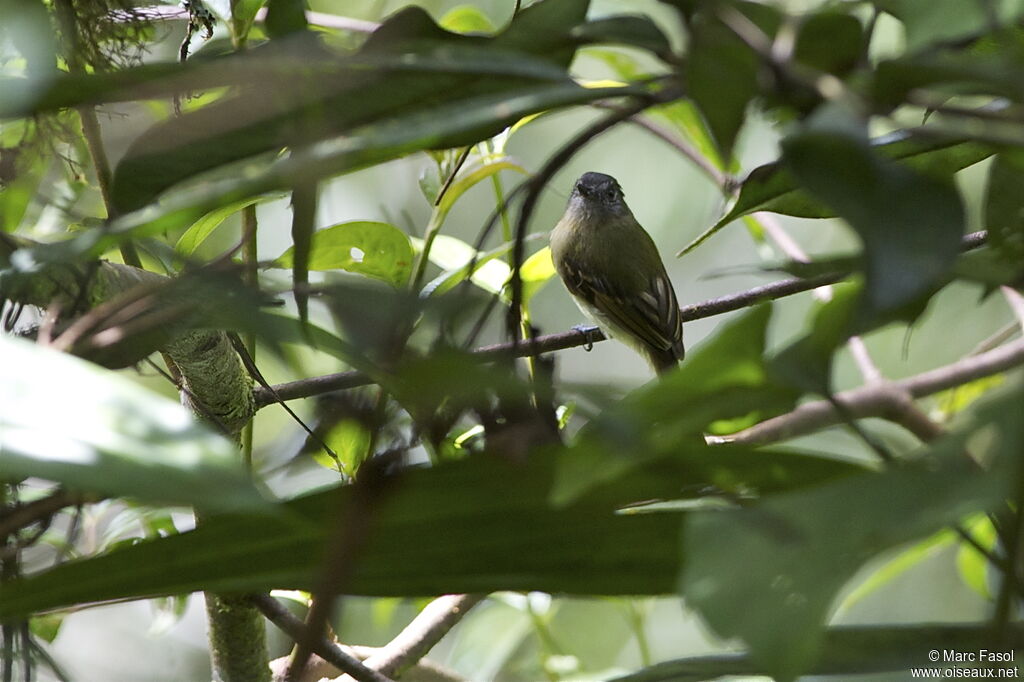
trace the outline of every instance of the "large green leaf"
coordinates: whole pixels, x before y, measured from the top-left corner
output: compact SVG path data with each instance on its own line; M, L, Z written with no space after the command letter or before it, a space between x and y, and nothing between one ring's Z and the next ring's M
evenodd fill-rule
M785 162L804 187L848 221L863 242L865 285L855 327L867 327L886 317L916 313L910 309L944 279L959 255L965 217L960 197L951 179L927 175L896 164L871 148L866 140L845 132L820 131L813 128L789 138L783 144Z
M208 510L262 507L267 504L246 475L235 447L225 438L198 423L187 410L175 402L159 396L118 375L71 356L5 336L0 337L0 478L8 480L35 477L55 481L73 490L103 495L131 497L147 503L191 505Z
M742 217L758 211L765 211L806 218L827 218L836 216L835 211L807 193L780 160L757 167L743 181L738 198L730 210L710 228L685 247L681 253L689 252L726 225ZM941 139L915 138L904 132L898 132L872 140L872 147L882 156L935 177L949 176L992 155L995 151L991 146L974 142Z
M442 104L465 104L476 96L502 94L511 99L526 86L569 80L565 70L575 49L570 29L583 20L589 0L558 0L538 3L518 14L508 29L497 37L487 38L450 33L438 27L422 9L410 6L393 16L370 37L358 55L372 59L400 57L406 69L370 68L342 78L325 79L316 64L333 61L324 48L311 47L307 69L295 71L290 83L270 83L177 118L158 124L135 140L115 170L111 197L123 212L141 207L173 184L222 165L295 144L304 144L339 135L357 135L357 128L376 122L398 125L402 117L433 110ZM515 121L517 116L499 110L491 119L444 140L424 140L424 146L457 146L489 137ZM479 72L492 71L497 63L527 65L518 76L494 78ZM410 71L421 60L426 71Z
M324 228L313 233L308 269L313 271L346 270L382 280L396 286L403 286L408 280L414 256L409 237L395 226L385 223L369 221L352 221ZM277 267L287 268L292 266L293 248L289 248L274 262Z
M728 11L739 13L757 28L772 37L778 28L780 16L775 8L752 2L732 0L724 3L708 3L691 19L692 42L684 68L689 94L704 115L722 157L728 159L732 157L732 149L739 131L745 120L747 106L759 91L758 76L761 57L721 19L721 12Z
M985 200L985 224L988 230L990 245L1007 261L1020 263L1024 256L1024 156L1019 151L1007 150L997 156L989 171Z
M972 423L923 452L911 462L884 472L863 474L806 490L771 497L748 508L690 517L683 535L687 562L680 584L689 604L697 608L719 637L740 637L750 648L751 657L779 680L791 680L811 668L821 650L824 622L837 593L868 559L886 550L928 536L974 512L993 509L1002 502L1014 477L1022 439L1018 421L1021 392L1020 386L981 409ZM992 425L999 433L995 470L985 473L964 454L964 443L970 435Z
M949 42L976 35L1004 23L1012 23L1024 13L1024 4L1018 0L994 2L989 5L951 0L873 0L875 5L900 19L906 28L907 46L909 50L915 51L935 43Z
M992 627L988 624L932 624L839 626L830 628L824 633L821 658L807 672L822 680L828 675L836 675L841 680L853 678L886 679L873 673L892 673L891 680L907 680L907 671L924 666L930 655L948 650L966 652L992 651ZM613 679L609 682L703 682L721 679L759 679L771 673L771 669L747 655L729 652L665 661ZM1007 632L1006 649L1019 650L1024 641L1018 628ZM954 667L965 677L979 675L984 668Z
M319 571L323 545L336 524L350 523L347 515L370 514L373 533L356 557L344 590L349 594L414 596L504 590L535 590L579 594L660 594L672 591L682 560L678 545L680 512L620 514L615 508L640 500L676 497L680 490L699 490L716 479L741 480L745 471L758 472L766 489L790 488L848 475L857 469L846 464L786 453L764 454L764 459L725 452L720 462L708 455L697 468L684 459L652 461L607 485L593 487L571 505L556 510L548 504L559 453L538 451L525 463L484 455L431 468L415 468L383 481L384 492L371 509L352 508L352 487L317 493L286 504L281 514L266 516L236 514L207 518L200 529L170 537L149 540L94 558L70 562L8 586L0 595L0 618L98 600L138 598L203 590L255 591L276 588L311 588Z

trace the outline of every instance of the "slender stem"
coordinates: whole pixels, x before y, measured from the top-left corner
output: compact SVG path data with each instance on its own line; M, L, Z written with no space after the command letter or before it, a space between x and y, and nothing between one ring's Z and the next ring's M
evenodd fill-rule
M81 122L83 133L93 164L102 200L106 210L108 221L118 217L118 212L112 200L111 189L112 174L102 139L102 132L94 107L82 106L77 108ZM56 0L54 5L63 36L65 57L69 70L73 74L85 74L85 68L80 57L80 48L75 9L72 0ZM125 240L120 243L120 251L125 264L141 268L141 260L133 242Z
M242 224L243 257L245 281L254 290L258 288L259 282L258 244L257 236L258 228L256 205L251 204L243 208L241 216ZM243 461L247 471L252 472L253 466L253 455L255 420L255 416L248 422L243 430L241 440ZM243 341L250 358L255 362L257 341L255 333L249 333L244 337Z
M1020 586L1017 579L1017 567L1024 542L1024 469L1017 473L1016 507L1003 537L1003 552L1006 564L1003 568L1003 576L997 596L993 619L998 641L1003 643L1007 638L1015 596L1020 597Z
M432 246L447 216L449 208L443 200L459 171L467 159L472 146L467 146L460 154L450 173L439 191L434 203L434 207L424 235L422 250L416 262L410 284L413 291L418 291L422 284Z
M645 608L642 608L638 599L628 599L626 605L629 621L635 637L639 649L642 666L647 667L651 665L653 661L649 640L646 633L645 624L647 614Z

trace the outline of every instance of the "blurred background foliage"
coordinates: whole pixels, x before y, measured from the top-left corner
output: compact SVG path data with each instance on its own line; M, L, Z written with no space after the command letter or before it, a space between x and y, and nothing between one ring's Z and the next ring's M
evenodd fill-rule
M5 681L31 667L38 680L207 680L211 673L200 591L273 591L303 617L339 528L363 528L368 538L345 549L336 631L340 642L383 647L435 594L490 593L429 655L467 680L708 679L722 675L897 680L926 665L928 650L1020 647L1021 382L1024 256L1023 2L939 0L579 0L444 2L237 0L145 5L128 0L0 0L0 296L6 334L0 338L0 606ZM636 216L657 241L688 318L686 363L659 383L625 346L565 335L557 352L521 362L492 347L485 365L468 350L566 331L583 320L555 276L545 245L574 179L590 169L617 177ZM713 316L695 305L791 276L844 282ZM833 419L763 436L772 419L854 388L864 400ZM270 657L284 656L291 642L268 625Z

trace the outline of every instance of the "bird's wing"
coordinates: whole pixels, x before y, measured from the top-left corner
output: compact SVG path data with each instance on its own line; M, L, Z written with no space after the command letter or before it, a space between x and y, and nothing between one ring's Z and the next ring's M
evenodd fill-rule
M616 287L605 278L585 272L571 261L563 263L563 278L570 292L607 316L612 323L653 347L664 350L674 350L678 347L677 356L682 356L682 324L677 299L670 280L664 271L651 278L640 291L627 291Z

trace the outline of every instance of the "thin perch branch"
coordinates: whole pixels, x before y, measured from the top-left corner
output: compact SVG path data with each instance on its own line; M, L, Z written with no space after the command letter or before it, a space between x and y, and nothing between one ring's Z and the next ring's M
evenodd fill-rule
M702 319L737 310L759 303L780 298L813 289L839 281L844 277L845 273L831 273L811 278L794 278L759 286L742 292L713 299L681 308L681 317L684 322ZM522 357L587 345L605 340L605 336L596 328L576 330L541 336L513 343L501 343L478 348L471 352L485 362L508 356ZM373 379L360 372L351 371L319 376L276 385L273 389L281 400L293 400L374 383ZM258 408L276 402L275 396L265 389L257 388L254 393Z
M368 667L325 636L320 636L311 648L318 655L330 664L343 671L359 682L392 682L387 676ZM250 602L274 624L296 641L306 637L306 624L282 606L276 599L266 594L250 595Z
M463 617L471 608L484 599L486 595L446 595L432 601L386 646L363 662L366 666L387 675L397 676L424 657ZM346 678L341 678L346 682L352 682Z

